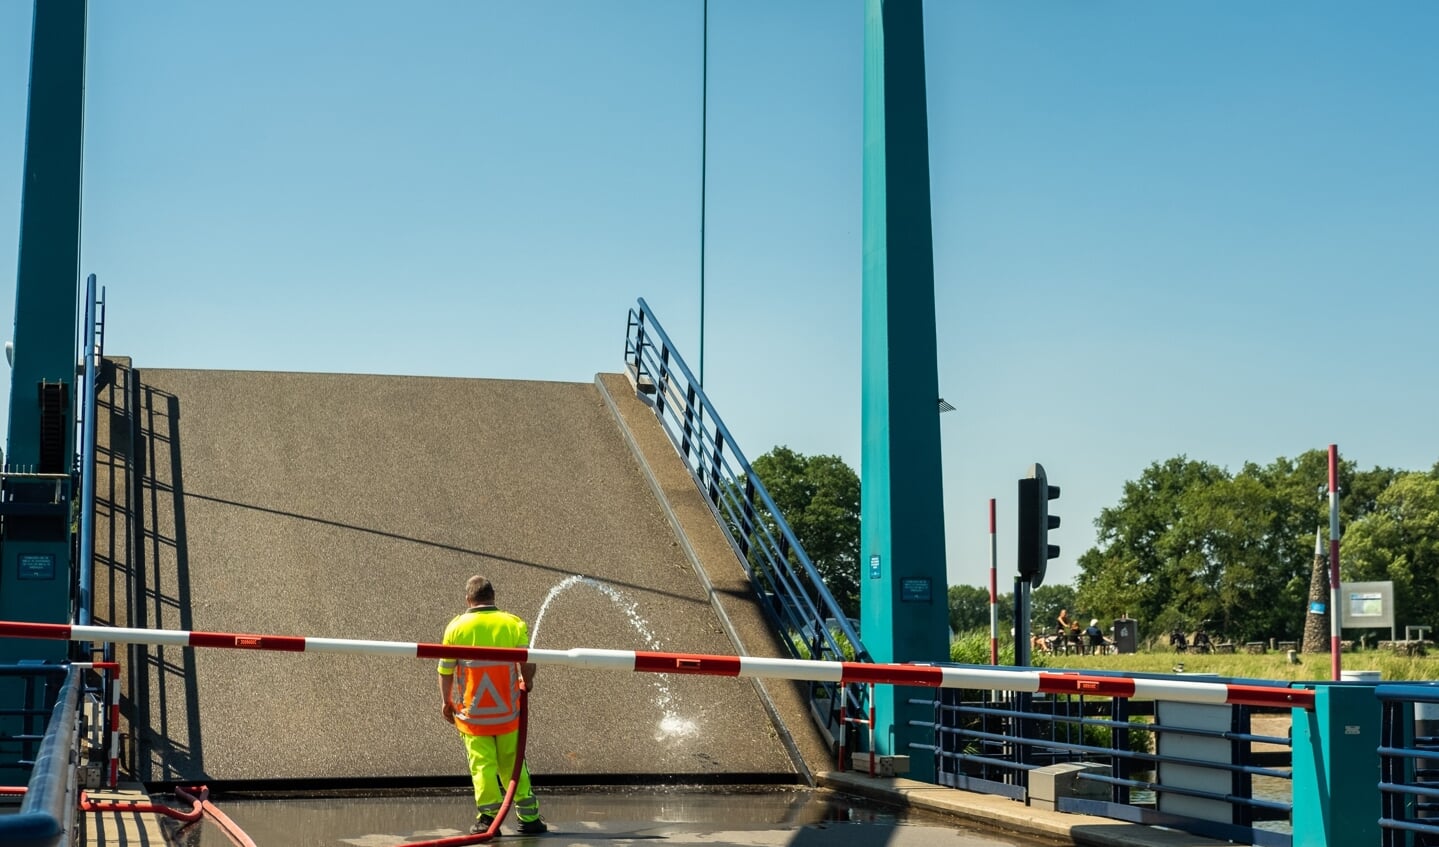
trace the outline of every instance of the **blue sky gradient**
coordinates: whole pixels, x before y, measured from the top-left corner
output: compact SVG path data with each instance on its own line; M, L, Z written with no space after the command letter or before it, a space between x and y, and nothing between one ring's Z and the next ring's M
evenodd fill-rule
M987 498L999 498L1001 586L1013 579L1015 481L1037 460L1063 490L1053 582L1073 578L1075 556L1095 543L1092 521L1149 463L1182 454L1232 468L1335 444L1358 465L1426 469L1438 461L1435 390L1439 196L1439 5L1428 2L1032 2L953 0L925 4L941 395L959 408L941 419L950 581L988 581ZM621 369L625 314L638 296L648 300L693 367L700 363L701 5L699 0L531 0L527 2L93 2L90 6L82 273L97 273L108 294L107 351L150 367L385 373L579 381ZM859 469L862 0L710 0L704 362L707 391L751 458L781 443L806 454L837 454ZM0 267L15 268L32 5L0 3ZM0 325L13 325L13 296L0 297Z

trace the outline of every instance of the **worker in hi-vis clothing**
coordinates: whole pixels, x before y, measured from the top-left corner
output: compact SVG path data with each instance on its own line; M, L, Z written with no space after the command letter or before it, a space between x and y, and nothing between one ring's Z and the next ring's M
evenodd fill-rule
M488 831L502 805L504 789L515 769L519 727L519 683L522 678L525 691L532 691L536 665L527 663L440 659L438 669L443 717L455 726L465 743L477 807L477 818L470 832L474 835ZM527 648L529 640L525 621L496 607L494 587L486 577L475 575L465 583L465 597L469 609L449 622L441 642L445 645ZM521 761L514 799L521 834L537 834L549 831L540 816L538 799L534 796L527 766Z

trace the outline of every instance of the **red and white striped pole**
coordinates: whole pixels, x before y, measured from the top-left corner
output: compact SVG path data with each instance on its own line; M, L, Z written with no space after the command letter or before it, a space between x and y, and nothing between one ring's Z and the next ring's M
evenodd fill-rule
M992 497L989 501L989 525L990 559L989 592L991 634L990 645L991 666L999 666L998 642L999 629L998 620L997 589L997 545L996 522L996 500Z
M143 629L23 622L0 621L0 637L32 638L111 643L138 643L161 646L224 648L284 652L316 652L365 654L434 659L448 658L495 662L521 662L624 671L799 680L851 684L884 684L923 687L1122 697L1198 703L1314 708L1314 691L1283 686L1088 675L966 665L947 666L820 661L813 660L579 648L559 650L470 646L258 634Z
M1341 640L1340 573L1339 552L1340 540L1339 517L1338 455L1336 443L1329 445L1328 468L1330 519L1330 536L1329 540L1330 568L1331 678L1336 681L1341 678Z
M101 661L97 662L73 662L71 667L89 667L106 674L109 680L109 702L106 707L106 740L109 756L108 778L107 787L114 788L118 786L120 696L119 663L114 661Z
M111 697L108 728L110 761L108 787L113 789L118 787L119 756L119 740L121 687L117 667L111 679Z

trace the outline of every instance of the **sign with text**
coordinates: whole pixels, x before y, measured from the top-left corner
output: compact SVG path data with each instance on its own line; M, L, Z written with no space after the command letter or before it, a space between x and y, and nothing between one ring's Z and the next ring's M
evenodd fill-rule
M927 578L904 578L901 582L901 602L931 602L931 581Z
M1394 628L1394 590L1392 581L1371 581L1367 582L1340 582L1340 625L1346 628Z
M18 580L53 580L55 576L55 556L51 554L23 554L18 557Z

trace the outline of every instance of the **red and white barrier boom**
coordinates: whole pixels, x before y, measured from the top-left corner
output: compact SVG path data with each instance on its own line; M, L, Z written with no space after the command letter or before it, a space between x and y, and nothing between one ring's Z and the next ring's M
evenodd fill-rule
M1132 678L972 666L946 667L927 665L866 663L579 648L564 650L486 647L273 635L146 629L0 621L0 637L7 637L288 652L352 653L435 659L443 658L514 662L639 672L784 679L848 684L857 683L1135 698L1208 704L1227 704L1314 709L1313 690L1272 686L1195 681L1175 678Z

